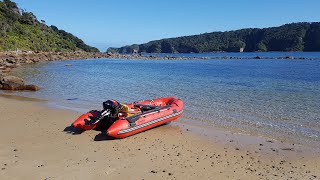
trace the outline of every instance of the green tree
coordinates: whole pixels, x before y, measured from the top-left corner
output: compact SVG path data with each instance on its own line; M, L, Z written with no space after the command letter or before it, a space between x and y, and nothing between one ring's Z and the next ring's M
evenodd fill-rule
M9 0L4 0L3 2L8 9L18 9L17 4L16 3Z
M174 49L171 44L170 42L169 44L169 42L165 40L161 42L161 52L164 53L173 53Z
M264 42L259 42L257 45L257 46L256 50L259 51L267 51L268 50L267 47Z
M20 22L24 24L33 25L35 25L37 22L36 16L32 13L30 12L23 12L21 17L20 18Z
M304 39L305 45L305 51L320 51L320 23L312 23L310 27L306 33L306 35Z

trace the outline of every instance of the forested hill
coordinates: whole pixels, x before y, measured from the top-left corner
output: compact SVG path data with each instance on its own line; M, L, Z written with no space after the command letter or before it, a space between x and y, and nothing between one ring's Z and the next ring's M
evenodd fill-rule
M44 20L39 21L36 17L32 12L27 12L19 8L16 3L9 0L0 1L0 51L23 50L39 51L48 52L62 52L79 51L94 52L98 52L98 49L87 45L80 39L68 32L61 30L54 26L47 26Z
M313 23L298 23L286 24L279 27L275 27L259 29L255 28L243 29L234 31L206 33L198 35L188 36L158 40L138 45L136 44L119 48L109 48L107 51L123 53L141 52L152 53L188 53L215 52L219 51L234 52L238 52L242 50L247 52L262 51L320 51L320 22L315 22Z

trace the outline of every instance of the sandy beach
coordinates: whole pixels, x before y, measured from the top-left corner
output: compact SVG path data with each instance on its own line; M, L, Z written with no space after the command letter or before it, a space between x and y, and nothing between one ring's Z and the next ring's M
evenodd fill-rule
M80 114L75 112L57 109L48 108L45 101L28 98L21 98L13 96L0 96L1 129L0 134L0 179L40 179L44 180L59 179L197 179L320 179L320 158L316 148L311 148L299 145L256 137L234 134L221 130L205 130L201 127L188 124L181 118L176 122L147 131L124 139L114 140L109 139L98 131L77 132L68 127Z

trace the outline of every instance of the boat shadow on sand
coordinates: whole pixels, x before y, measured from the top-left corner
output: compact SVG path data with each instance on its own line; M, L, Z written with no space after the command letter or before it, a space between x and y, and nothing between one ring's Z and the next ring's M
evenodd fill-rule
M95 136L94 141L99 141L110 140L114 140L115 138L108 136L105 131L102 130L104 129L102 129L96 128L98 129L94 129L94 131L99 132L101 132ZM66 128L62 131L68 134L74 135L78 135L83 133L84 132L86 131L75 127L72 125L69 126L65 127Z
M81 134L85 131L84 130L77 128L72 125L66 127L64 127L66 128L62 131L65 132L68 134L76 135Z
M95 131L100 133L96 135L94 139L94 141L103 141L112 140L116 140L118 139L107 135L106 131L104 130L107 128L103 127L101 127L91 130L94 131ZM77 135L81 134L86 131L79 128L77 128L72 125L68 126L62 131L68 133L66 134ZM154 127L150 129L146 130L147 131L164 126L165 126L172 123L171 122L167 122L167 123L160 125L156 127ZM138 133L139 134L143 132Z
M97 134L94 139L94 141L100 141L111 140L115 140L115 138L107 135L104 131L101 131L101 133Z

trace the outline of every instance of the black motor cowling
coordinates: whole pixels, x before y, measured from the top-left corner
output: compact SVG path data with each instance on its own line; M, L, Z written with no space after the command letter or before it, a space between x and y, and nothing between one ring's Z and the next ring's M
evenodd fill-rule
M113 117L117 116L121 108L121 104L118 102L114 100L108 100L104 102L103 103L103 109L106 110L110 110L111 114L112 118Z

